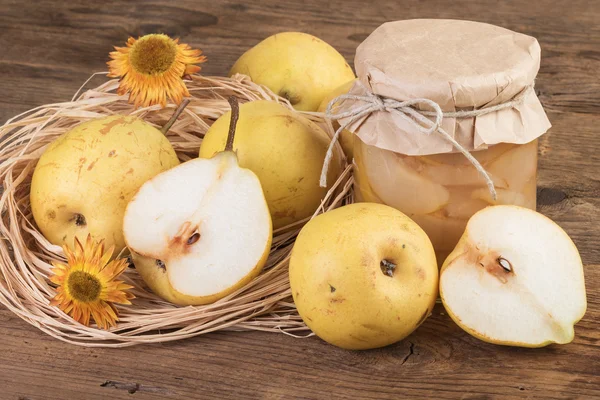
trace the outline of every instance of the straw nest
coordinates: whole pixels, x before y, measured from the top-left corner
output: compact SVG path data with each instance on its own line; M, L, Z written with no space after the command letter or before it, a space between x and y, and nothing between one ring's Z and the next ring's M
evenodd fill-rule
M81 325L57 308L48 304L55 295L55 289L48 279L52 260L64 260L62 248L48 242L37 229L30 210L29 197L30 180L36 163L49 143L74 126L87 120L113 114L136 115L157 126L162 126L169 118L176 107L173 103L162 109L156 106L134 110L125 97L116 95L117 81L111 80L94 89L75 94L72 101L40 106L8 120L0 129L0 177L3 187L0 203L0 303L26 321L53 337L70 343L87 346L121 347L137 344L178 340L218 330L256 330L285 333L296 336L307 336L310 332L298 315L292 300L288 277L288 263L292 246L303 222L274 232L273 243L267 265L259 276L243 288L212 305L180 307L163 301L149 290L132 267L123 274L123 279L133 285L136 298L131 306L119 306L120 320L116 328L106 331ZM186 82L193 99L167 135L182 162L196 157L204 134L212 123L229 108L226 98L233 94L242 102L261 99L279 102L291 108L288 102L241 74L231 78L194 76ZM352 201L352 185L351 168L346 166L343 173L327 195L316 214ZM331 126L319 113L303 113L307 117L318 123L331 134Z

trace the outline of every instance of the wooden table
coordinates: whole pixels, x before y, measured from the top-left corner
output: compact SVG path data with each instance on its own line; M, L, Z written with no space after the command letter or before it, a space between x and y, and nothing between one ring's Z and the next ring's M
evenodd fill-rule
M589 311L576 327L576 338L572 344L541 349L525 349L495 346L481 342L460 330L438 304L431 317L408 339L384 349L351 353L328 345L316 338L296 339L281 334L255 333L216 333L180 342L135 347L119 350L90 349L65 344L47 336L4 309L0 310L0 399L58 399L285 398L347 398L356 399L405 398L538 398L547 399L600 398L600 137L600 0L554 1L385 0L377 1L347 0L286 2L277 0L247 1L195 1L191 0L130 2L102 1L40 1L0 0L0 123L18 113L41 104L68 100L91 72L106 70L105 62L112 45L125 43L127 37L162 31L204 50L209 58L204 74L225 75L238 55L272 33L289 30L305 31L323 38L352 61L355 48L371 31L386 20L428 17L470 19L492 23L537 37L544 53L536 88L554 126L541 140L539 170L538 209L559 223L573 238L584 260Z

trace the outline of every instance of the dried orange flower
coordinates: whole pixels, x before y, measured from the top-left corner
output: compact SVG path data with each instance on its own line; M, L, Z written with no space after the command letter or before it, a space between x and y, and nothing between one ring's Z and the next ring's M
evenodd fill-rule
M160 104L164 107L169 97L175 104L180 104L183 98L190 95L183 81L183 76L200 71L201 67L193 64L206 62L206 57L201 55L201 50L193 50L186 44L179 44L179 39L174 40L163 34L149 34L137 39L130 37L126 47L115 47L115 51L109 53L112 60L107 63L109 67L109 77L121 77L118 92L119 96L130 92L129 102L134 103L135 107Z
M77 321L89 327L91 316L99 328L106 329L115 325L118 320L118 312L112 303L131 304L130 299L134 298L133 294L125 292L133 287L121 281L115 280L125 269L127 265L126 259L110 260L113 251L112 247L105 253L103 241L95 242L89 234L84 247L76 237L73 251L65 246L63 247L67 260L67 265L54 261L50 281L58 285L56 296L51 300L50 304L58 307Z

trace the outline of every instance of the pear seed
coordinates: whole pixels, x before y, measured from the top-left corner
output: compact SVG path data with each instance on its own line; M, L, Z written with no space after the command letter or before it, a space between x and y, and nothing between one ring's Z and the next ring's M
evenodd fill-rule
M512 267L509 261L501 257L500 256L497 260L498 264L507 272L512 272Z
M196 232L187 240L187 244L190 245L194 244L195 243L199 240L200 236L201 235L197 232Z

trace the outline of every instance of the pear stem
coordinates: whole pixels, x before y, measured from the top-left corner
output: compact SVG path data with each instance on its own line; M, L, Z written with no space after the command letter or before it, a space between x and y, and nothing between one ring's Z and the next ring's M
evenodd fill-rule
M179 116L187 106L190 102L192 100L188 98L185 98L180 104L171 117L167 123L161 128L161 131L165 136L169 130L175 122Z
M225 151L233 151L233 142L234 142L236 126L239 118L239 106L237 98L234 96L229 96L228 101L231 107L231 116L228 135L226 144Z

